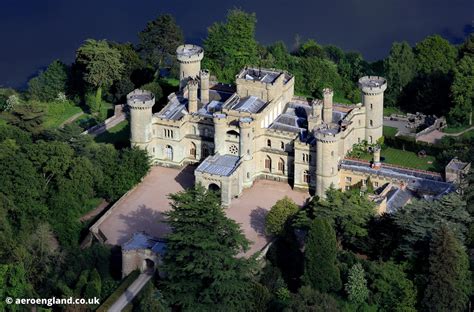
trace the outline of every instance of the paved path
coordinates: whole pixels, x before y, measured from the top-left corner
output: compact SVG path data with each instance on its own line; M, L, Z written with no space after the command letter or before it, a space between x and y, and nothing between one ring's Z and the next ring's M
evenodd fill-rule
M84 112L82 111L80 112L75 114L62 123L61 123L59 127L63 127L65 125L73 122L78 118L84 114Z
M151 278L153 275L153 273L145 272L140 274L137 278L125 291L109 309L108 312L119 312L123 310L135 297Z
M435 130L431 132L424 135L418 137L416 141L421 141L434 144L437 141L441 139L445 136L451 136L456 137L461 135L469 131L474 130L474 126L471 127L457 133L447 133L437 130Z

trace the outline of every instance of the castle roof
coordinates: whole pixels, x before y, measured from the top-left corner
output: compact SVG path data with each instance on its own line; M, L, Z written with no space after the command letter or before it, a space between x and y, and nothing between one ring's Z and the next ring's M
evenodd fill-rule
M122 250L126 251L133 250L145 249L149 249L158 254L163 254L166 247L166 243L150 235L145 232L137 232L132 235L129 241L128 241L122 245Z
M222 176L230 176L234 171L238 167L239 157L234 155L222 155L216 154L208 157L197 167L196 171L199 172Z

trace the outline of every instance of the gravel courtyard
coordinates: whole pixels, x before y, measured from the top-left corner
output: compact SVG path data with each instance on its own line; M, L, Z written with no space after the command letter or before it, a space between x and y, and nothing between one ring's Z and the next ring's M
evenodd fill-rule
M102 233L106 236L108 245L120 245L127 241L135 231L144 231L157 237L162 237L170 230L163 221L162 212L170 209L168 194L177 192L192 186L194 182L193 167L188 167L182 170L161 167L155 166L139 185L117 204L112 212L99 227ZM266 213L276 201L286 195L293 199L298 205L303 205L309 196L306 192L293 191L288 184L270 181L262 180L256 182L252 188L244 190L243 194L238 198L233 200L231 206L226 211L227 215L240 224L245 235L252 242L251 249L247 252L248 256L262 249L268 241L264 233L264 221Z

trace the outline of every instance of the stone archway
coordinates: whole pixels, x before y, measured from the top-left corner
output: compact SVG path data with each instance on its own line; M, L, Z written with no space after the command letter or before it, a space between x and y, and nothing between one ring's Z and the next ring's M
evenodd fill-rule
M216 184L214 183L210 183L212 184L209 184L208 188L210 191L219 192L220 192L221 188Z
M151 273L153 273L155 269L155 262L152 260L148 258L145 258L143 261L142 268L142 272Z

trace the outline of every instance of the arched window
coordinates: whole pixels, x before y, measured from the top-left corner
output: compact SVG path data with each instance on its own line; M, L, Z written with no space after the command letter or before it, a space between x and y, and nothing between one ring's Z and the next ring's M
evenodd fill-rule
M190 158L195 159L196 159L196 145L192 142L191 141L190 154Z
M171 160L173 160L173 149L170 145L166 145L165 151L165 155L166 159Z
M267 147L271 148L272 144L271 145L271 141L269 138L267 141Z
M370 126L373 126L373 120L370 120L369 123Z
M209 154L209 150L207 146L205 145L203 145L202 148L202 158L204 158L208 157L210 153Z
M192 129L194 135L197 135L197 130L196 126L193 126Z
M284 141L283 143L282 141L280 145L282 150L284 150L285 146Z
M369 143L372 144L373 143L373 139L372 136L369 136Z
M371 111L373 108L373 104L371 102L370 107Z
M286 172L285 171L285 163L283 159L281 158L280 157L278 164L278 170L282 173Z
M265 169L271 172L272 165L272 161L270 157L268 155L265 160Z
M310 179L311 181L309 171L305 170L303 173L303 179L304 183L310 183Z

